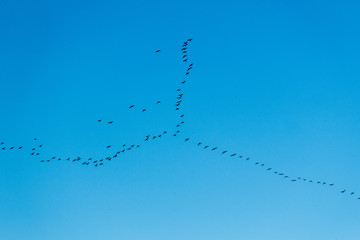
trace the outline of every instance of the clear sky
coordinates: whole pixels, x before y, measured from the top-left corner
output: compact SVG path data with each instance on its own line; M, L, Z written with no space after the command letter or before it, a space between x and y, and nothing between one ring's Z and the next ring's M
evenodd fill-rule
M335 239L358 240L360 235L360 161L360 67L360 5L359 1L278 1L105 1L54 0L50 1L0 0L0 140L7 146L24 146L21 150L0 150L0 240L94 240L101 239L154 240L242 239L263 240L328 240ZM119 147L123 144L141 144L137 150L127 152L100 167L88 166L64 160L41 164L40 160L55 156L76 156L100 158L110 151L106 146ZM185 114L182 132L176 137L169 136L179 119L179 111L175 111L176 89L185 86L181 113ZM182 62L181 44L188 38L194 38L187 51L194 66L189 77L184 75L187 65ZM293 182L264 169L271 167L294 177L326 181L325 185L299 181ZM205 145L250 157L250 161L205 149ZM144 135L158 133L164 130L170 131L167 137L144 143ZM39 157L30 156L31 148L43 144ZM179 84L187 77L186 85ZM258 161L266 166L254 165Z

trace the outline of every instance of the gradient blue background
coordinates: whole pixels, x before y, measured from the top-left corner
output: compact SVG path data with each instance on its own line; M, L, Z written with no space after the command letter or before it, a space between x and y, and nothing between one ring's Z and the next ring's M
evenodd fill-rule
M166 138L146 145L100 168L86 167L68 162L41 163L24 151L0 151L0 240L72 240L119 239L136 240L261 239L322 240L338 239L357 240L360 235L360 201L348 195L339 195L338 190L347 189L360 193L360 93L359 1L189 1L34 1L0 0L0 140L12 145L34 146L34 137L45 146L41 156L60 155L101 156L107 144L119 145L141 141L144 135L171 128L177 119L177 113L173 109L175 90L183 79L185 67L179 50L183 41L190 37L194 38L188 50L195 65L184 93L183 111L186 116L184 131L180 138ZM226 158L184 142L184 137L196 138L203 142L243 154L295 176L301 176L333 182L339 187L333 189L304 183L292 183L267 173L247 162ZM130 104L148 108L146 113L127 110ZM115 120L112 126L97 123L96 119ZM153 105L159 99L163 104ZM156 49L163 51L155 55Z

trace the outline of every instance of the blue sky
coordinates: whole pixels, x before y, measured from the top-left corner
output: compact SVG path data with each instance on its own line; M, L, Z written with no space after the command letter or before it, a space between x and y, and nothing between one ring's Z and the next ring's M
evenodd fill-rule
M8 240L107 239L149 240L182 239L284 239L301 240L358 239L360 203L349 191L360 195L359 158L360 129L359 94L360 60L359 1L177 1L12 1L0 0L0 101L1 105L0 138L7 146L25 146L21 151L0 151L0 239ZM144 136L166 130L173 132L180 116L173 106L187 66L182 62L181 45L188 38L193 38L188 50L189 56L194 65L183 92L184 96L181 112L185 114L182 132L176 137L166 137L144 144ZM100 157L108 154L107 145L118 147L124 144L142 144L137 151L128 152L101 167L93 167L65 161L41 163L40 159L52 156L66 156ZM256 160L290 175L336 183L334 187L324 186L302 182L291 182L255 166ZM251 157L251 163L197 147L198 142ZM32 157L27 150L40 144L44 144L39 157ZM115 121L112 125L96 121ZM127 109L132 104L137 105L134 110ZM338 192L347 189L346 195Z

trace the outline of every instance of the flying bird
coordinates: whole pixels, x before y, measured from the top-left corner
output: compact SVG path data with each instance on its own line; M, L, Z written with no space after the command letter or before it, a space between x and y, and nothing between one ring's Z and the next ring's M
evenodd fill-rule
M134 107L136 105L132 105L128 108L130 109Z
M156 53L159 53L160 51L161 50L156 50Z

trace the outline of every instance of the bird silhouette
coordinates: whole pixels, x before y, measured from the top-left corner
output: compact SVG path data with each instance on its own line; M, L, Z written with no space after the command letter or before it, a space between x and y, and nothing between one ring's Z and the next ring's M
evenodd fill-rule
M115 121L110 121L107 123L111 124Z
M185 141L188 141L189 139L190 138L186 138Z
M213 151L217 149L217 147L215 147L211 149Z
M142 112L145 112L146 110L147 109L143 109Z
M224 154L228 151L223 151L222 154Z
M158 53L162 50L157 50L154 52Z
M130 109L134 107L136 105L132 105L128 108Z
M161 101L157 101L157 104L161 103Z

